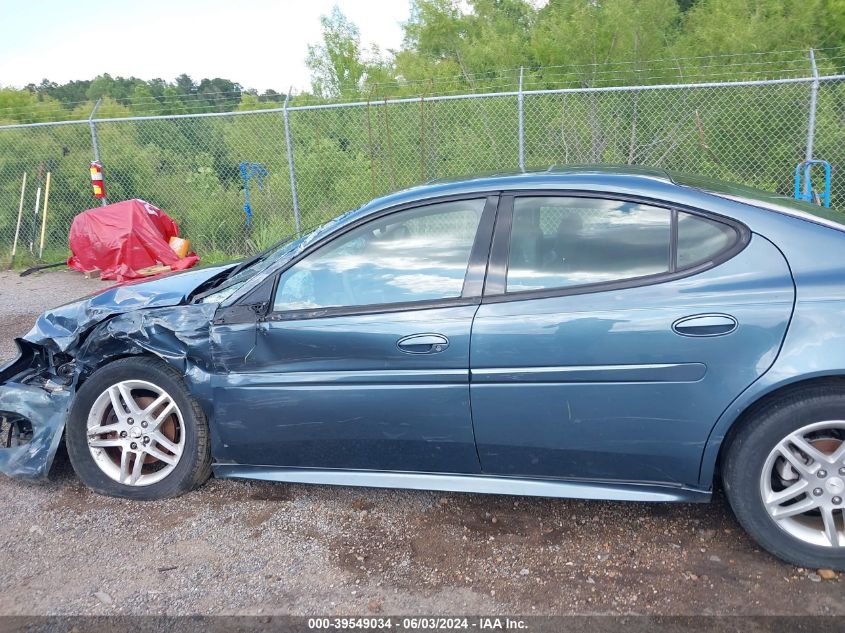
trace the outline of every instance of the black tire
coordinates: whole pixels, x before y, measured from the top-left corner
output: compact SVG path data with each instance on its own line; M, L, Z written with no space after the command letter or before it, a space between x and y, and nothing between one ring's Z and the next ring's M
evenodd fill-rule
M793 432L815 422L845 419L845 386L835 383L825 383L793 391L763 405L751 414L731 437L723 455L721 474L723 488L736 517L745 530L765 549L776 557L802 567L836 569L845 572L845 547L826 547L805 542L783 530L769 514L763 502L760 487L761 474L769 453L779 442Z
M208 426L204 413L198 403L188 391L179 373L158 359L146 357L132 357L115 361L99 369L87 379L77 393L70 410L66 430L66 446L73 468L84 484L96 492L104 495L139 500L155 500L179 496L197 487L206 481L211 473L211 461ZM107 476L96 463L88 447L87 434L88 415L97 398L109 387L123 380L142 380L158 386L171 396L181 411L184 424L185 442L181 457L171 473L158 482L143 486L133 486L121 483Z

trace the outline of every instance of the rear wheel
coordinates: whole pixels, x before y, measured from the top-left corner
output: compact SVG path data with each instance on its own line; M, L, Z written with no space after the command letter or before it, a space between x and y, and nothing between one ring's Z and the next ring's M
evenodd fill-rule
M73 403L67 424L67 447L74 469L86 485L102 494L137 499L157 499L175 496L188 491L205 481L210 473L210 458L207 423L200 407L187 390L180 376L163 362L149 358L127 358L112 363L95 372L81 387Z
M845 393L837 386L819 386L797 392L766 405L754 415L734 437L727 449L723 466L723 485L734 512L741 524L762 546L775 555L800 566L845 569Z

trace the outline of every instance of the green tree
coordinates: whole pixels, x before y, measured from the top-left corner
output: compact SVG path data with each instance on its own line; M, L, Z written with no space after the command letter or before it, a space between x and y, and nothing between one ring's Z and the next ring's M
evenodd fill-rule
M129 100L129 105L134 115L142 116L157 114L161 106L146 83L139 83L135 85Z
M361 46L359 29L335 6L329 16L321 16L322 40L319 44L309 45L306 63L312 74L312 86L314 93L325 98L348 97L356 95L360 91L366 70Z
M0 123L29 123L59 120L66 118L64 110L60 102L47 95L42 95L26 89L0 88Z
M184 104L181 98L181 93L177 87L172 85L167 85L162 92L161 114L181 114L184 110Z
M840 47L845 44L845 0L822 0L820 10L822 16L819 31L822 46L831 48ZM845 69L845 59L837 59L837 66L840 70Z
M616 0L605 2L591 2L587 0L552 0L539 12L536 25L532 32L531 49L534 58L541 67L562 66L566 67L557 72L550 71L548 76L552 83L574 79L586 87L611 83L649 83L653 78L660 80L664 68L673 66L669 59L662 63L653 61L668 57L668 50L678 33L680 22L680 8L675 0Z
M190 76L184 73L175 78L176 87L180 94L185 95L189 95L194 93L196 89L196 85Z
M220 78L202 79L196 89L196 94L203 100L207 106L204 110L221 112L228 111L236 107L240 102L242 87L237 83L227 79Z
M685 15L683 32L679 39L676 51L681 56L695 56L737 53L781 51L799 48L808 48L820 45L819 27L827 21L823 0L699 0Z
M397 56L397 69L404 77L419 80L428 77L443 79L458 73L471 88L480 80L495 78L498 71L529 64L531 60L529 46L531 28L537 11L526 0L470 0L468 13L463 12L458 4L450 0L416 0L412 7L411 18L405 26L404 50Z

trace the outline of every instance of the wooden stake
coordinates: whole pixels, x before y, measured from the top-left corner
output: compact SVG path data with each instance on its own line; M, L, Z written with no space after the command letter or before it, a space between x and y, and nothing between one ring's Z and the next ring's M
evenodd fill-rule
M27 173L25 171L23 174L20 199L19 205L19 209L11 256L13 260L15 255L21 226L24 201L27 177Z
M29 230L30 236L30 243L29 247L30 253L34 253L34 234L37 229L37 223L38 219L40 202L42 188L41 188L40 184L37 189L36 196L34 211L34 215L35 221L32 226L31 233Z
M39 259L43 258L44 245L45 241L46 226L48 206L50 191L51 177L51 173L49 170L47 173L44 198L42 216L42 222L40 236L39 255Z
M34 217L31 226L31 230L28 231L30 238L29 249L30 253L34 255L35 251L35 245L38 229L39 212L42 189L44 173L44 164L40 163L38 168L37 177L37 184L36 199L34 209Z

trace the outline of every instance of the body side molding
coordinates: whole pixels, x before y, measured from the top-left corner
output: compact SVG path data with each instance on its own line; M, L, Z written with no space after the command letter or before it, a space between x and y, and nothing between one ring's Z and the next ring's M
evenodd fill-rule
M470 372L472 383L505 383L516 382L537 383L548 382L559 383L582 382L697 382L705 376L707 369L704 363L691 363L675 363L624 365L606 365L519 367L474 368Z

